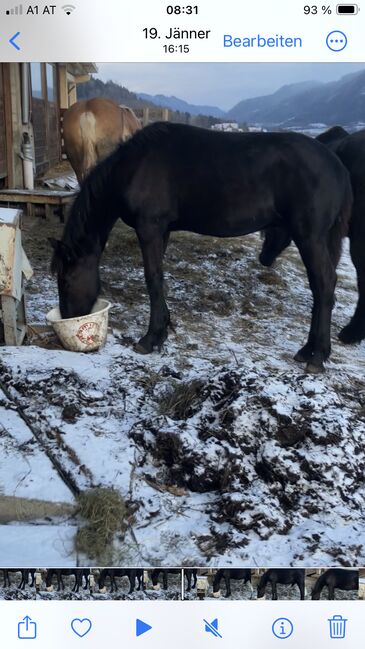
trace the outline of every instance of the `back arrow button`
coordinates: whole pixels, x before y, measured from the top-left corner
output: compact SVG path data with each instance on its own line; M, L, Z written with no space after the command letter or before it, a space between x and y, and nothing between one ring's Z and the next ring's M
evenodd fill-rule
M9 42L16 50L20 51L20 46L15 42L18 37L20 36L20 32L16 32L9 40Z

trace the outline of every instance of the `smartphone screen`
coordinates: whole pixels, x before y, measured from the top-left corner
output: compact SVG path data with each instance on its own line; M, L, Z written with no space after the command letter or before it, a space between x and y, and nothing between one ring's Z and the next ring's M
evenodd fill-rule
M204 647L216 643L266 648L285 640L299 648L311 643L331 648L333 638L354 649L361 645L365 575L364 471L365 461L365 95L364 6L347 3L306 4L297 0L180 4L151 0L30 4L0 1L0 618L6 645L14 647L29 639L38 647L113 644Z

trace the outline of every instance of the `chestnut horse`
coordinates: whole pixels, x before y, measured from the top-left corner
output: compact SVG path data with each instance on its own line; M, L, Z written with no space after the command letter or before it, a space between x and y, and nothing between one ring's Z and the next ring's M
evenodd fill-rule
M63 123L63 135L67 156L80 184L89 171L98 162L108 156L117 146L120 142L125 140L142 127L139 120L130 108L118 105L110 99L97 97L87 100L81 100L72 105L64 114Z

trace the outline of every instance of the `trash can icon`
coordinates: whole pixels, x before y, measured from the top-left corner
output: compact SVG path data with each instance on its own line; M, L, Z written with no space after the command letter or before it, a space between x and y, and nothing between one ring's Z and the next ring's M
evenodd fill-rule
M330 627L330 638L335 639L344 639L346 634L346 626L347 620L340 615L334 615L332 618L328 619Z

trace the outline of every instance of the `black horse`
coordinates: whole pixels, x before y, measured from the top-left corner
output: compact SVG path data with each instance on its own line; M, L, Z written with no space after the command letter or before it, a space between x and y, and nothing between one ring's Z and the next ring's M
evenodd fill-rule
M349 570L337 568L333 568L328 570L318 578L312 591L311 600L319 600L323 589L327 586L328 592L328 600L335 600L335 589L337 588L341 590L352 591L358 592L359 584L359 575L358 570Z
M142 569L136 569L136 577L138 585L137 587L137 591L144 590L145 590L144 574L144 570Z
M25 568L20 569L12 568L7 569L3 569L3 587L11 587L10 574L8 573L16 573L21 572L21 580L17 588L21 589L21 590L25 589L28 584L29 586L29 576L31 576L31 580L30 587L34 587L35 573L35 569Z
M157 587L160 574L162 572L163 588L165 590L167 590L168 586L168 575L171 574L175 575L177 574L181 574L181 570L179 569L154 569L151 573L151 579L153 587Z
M226 592L225 597L227 598L231 596L231 580L243 580L243 584L249 583L251 587L251 591L252 593L251 574L251 569L221 569L217 571L214 577L213 584L213 592L214 596L218 596L220 589L220 584L223 577L226 585Z
M45 582L46 588L51 588L53 584L54 577L56 577L57 583L57 591L64 590L64 585L63 576L74 576L75 580L72 590L78 592L79 588L82 578L82 573L83 571L76 568L67 569L65 568L51 568L47 570Z
M187 592L190 592L192 588L194 589L196 588L197 580L197 569L184 569L184 576L186 577L187 583Z
M261 598L265 596L267 584L271 582L272 594L272 599L277 601L277 584L290 585L297 585L300 592L300 599L305 600L305 573L304 569L268 569L262 576L259 582L257 590L257 597Z
M350 254L357 273L358 293L358 302L353 316L350 321L339 333L339 337L342 342L348 344L359 342L365 338L365 185L364 181L365 173L365 130L350 135L343 127L335 126L316 138L338 156L349 172L351 180L354 200L348 235L350 240ZM260 257L260 262L269 267L276 258L290 243L292 238L286 229L277 226L268 228L265 233L265 239Z
M101 255L117 217L136 230L142 252L151 311L148 331L138 343L137 350L146 354L161 347L167 336L170 317L163 292L163 258L170 232L182 230L219 237L240 236L272 226L280 226L297 245L306 268L313 297L312 319L307 344L296 354L296 360L307 363L308 371L321 371L330 353L330 325L336 279L335 269L340 255L341 239L347 232L352 204L352 191L348 174L336 156L319 143L300 134L288 133L221 133L181 124L155 123L138 132L95 168L86 179L74 203L61 241L51 240L54 251L51 268L57 273L60 311L63 319L90 313L100 291L99 266Z
M106 581L109 577L110 583L110 592L118 591L118 587L116 577L128 577L130 586L129 590L129 594L133 593L135 586L135 582L137 575L137 569L124 569L108 568L101 571L99 578L99 590L102 590L105 586ZM140 590L141 586L141 578L140 571L138 571L138 586L137 590ZM143 583L143 573L142 575L142 585Z
M74 592L79 592L80 587L83 587L83 590L87 590L88 587L90 582L89 583L91 573L90 569L84 569L86 568L82 569L77 569L76 572L76 579L75 583L74 588L73 587Z

